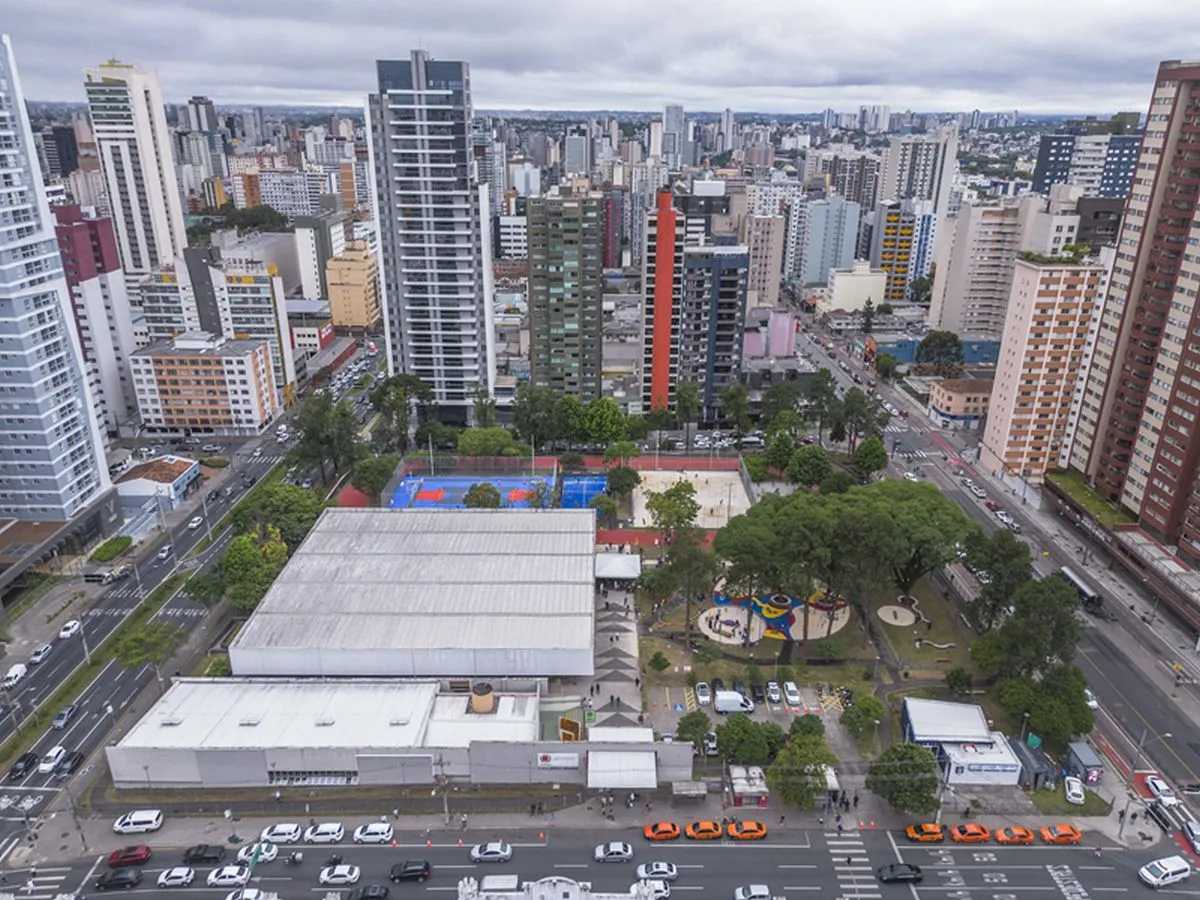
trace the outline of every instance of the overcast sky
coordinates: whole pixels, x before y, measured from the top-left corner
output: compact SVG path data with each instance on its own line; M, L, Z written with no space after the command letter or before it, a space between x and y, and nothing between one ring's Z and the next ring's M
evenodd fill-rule
M203 93L219 104L359 105L372 86L376 58L405 58L417 46L437 57L470 62L475 106L485 108L660 109L664 102L682 102L688 109L801 112L882 102L896 111L1003 110L1106 113L1120 109L1145 110L1158 60L1200 54L1200 4L1195 0L794 0L404 0L5 0L0 29L11 33L26 94L30 99L82 101L81 69L113 57L159 71L168 102Z

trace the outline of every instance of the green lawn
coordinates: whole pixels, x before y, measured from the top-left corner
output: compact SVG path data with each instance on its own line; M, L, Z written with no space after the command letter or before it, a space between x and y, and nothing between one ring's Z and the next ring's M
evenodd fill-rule
M918 599L921 611L931 620L932 628L918 620L913 626L896 626L877 616L877 621L887 626L886 631L897 651L910 669L921 669L924 664L941 672L957 666L970 666L969 649L974 636L959 619L957 609L953 601L947 601L928 578L919 581L912 592ZM896 605L896 590L877 598L872 613L884 605ZM917 639L943 644L953 644L957 646L945 650L927 645L918 648L915 643Z
M1060 816L1067 820L1082 817L1107 816L1111 811L1111 804L1090 790L1085 789L1086 800L1082 806L1070 804L1066 801L1064 792L1061 786L1055 791L1046 790L1034 791L1028 795L1041 814L1046 815Z
M1089 487L1082 475L1077 472L1068 470L1046 474L1046 478L1070 497L1103 525L1111 530L1116 525L1135 522L1134 517L1107 501Z

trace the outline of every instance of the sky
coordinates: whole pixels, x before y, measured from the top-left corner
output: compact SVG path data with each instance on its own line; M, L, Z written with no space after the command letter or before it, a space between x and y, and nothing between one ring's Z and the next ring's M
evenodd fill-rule
M158 70L168 103L204 94L220 105L360 105L373 84L376 58L406 58L413 47L425 49L434 57L470 62L474 105L479 108L657 110L672 101L696 111L814 112L829 107L845 112L864 104L887 104L895 111L1019 110L1032 113L1102 113L1130 109L1144 113L1159 60L1200 56L1200 4L1193 0L796 0L447 0L5 0L0 27L11 35L26 96L32 100L83 101L81 69L113 58Z

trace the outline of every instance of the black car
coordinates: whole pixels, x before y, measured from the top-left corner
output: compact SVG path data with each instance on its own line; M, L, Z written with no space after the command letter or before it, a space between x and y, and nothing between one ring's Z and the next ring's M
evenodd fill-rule
M197 845L187 849L183 855L183 862L187 864L206 863L213 864L218 863L224 859L226 852L225 847L218 845Z
M38 754L29 750L18 758L9 771L8 776L8 781L17 781L23 778L31 772L37 767L39 760Z
M740 681L733 682L733 690L744 697L748 696L745 683Z
M113 869L101 875L94 884L97 891L129 889L135 887L141 883L143 876L142 870L130 867Z
M766 699L765 685L756 681L750 685L752 699L759 704L764 703Z
M712 679L711 685L713 693L725 690L725 685L722 678L717 677Z
M430 863L425 860L406 860L394 865L389 872L389 879L396 883L409 880L415 880L422 882L431 875L432 869Z
M372 884L354 889L349 895L347 900L386 900L389 895L389 888L385 886Z
M80 751L74 751L63 757L56 766L54 770L54 775L60 777L65 777L75 772L85 759L84 753Z
M922 872L919 866L903 863L892 863L878 868L876 872L878 879L884 883L897 883L901 882L912 883L919 883L922 879Z

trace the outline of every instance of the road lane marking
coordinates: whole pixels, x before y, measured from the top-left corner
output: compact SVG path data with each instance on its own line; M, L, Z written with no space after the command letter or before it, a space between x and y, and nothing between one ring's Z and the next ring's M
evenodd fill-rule
M576 863L578 864L554 864L552 868L559 869L585 869L590 868L590 864Z
M785 885L783 889L789 891L815 891L822 890L822 886L789 886Z
M781 864L777 868L784 869L814 869L818 867L816 864Z

